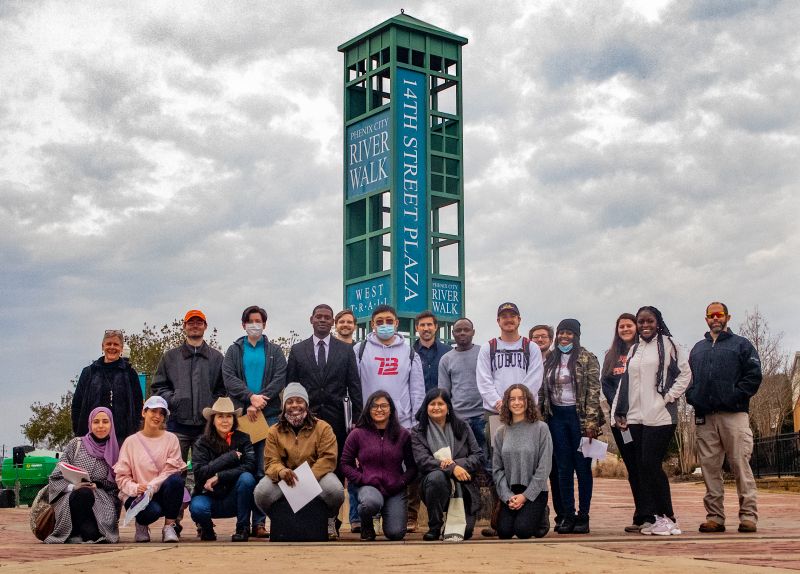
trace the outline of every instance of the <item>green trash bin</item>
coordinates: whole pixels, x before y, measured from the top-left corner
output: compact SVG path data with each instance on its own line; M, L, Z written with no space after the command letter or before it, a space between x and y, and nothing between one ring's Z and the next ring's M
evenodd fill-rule
M40 489L48 483L48 478L59 461L61 453L57 451L43 450L34 450L26 454L21 467L14 467L12 457L4 458L2 465L2 485L4 489L14 489L16 480L19 479L20 487L18 505L30 505Z

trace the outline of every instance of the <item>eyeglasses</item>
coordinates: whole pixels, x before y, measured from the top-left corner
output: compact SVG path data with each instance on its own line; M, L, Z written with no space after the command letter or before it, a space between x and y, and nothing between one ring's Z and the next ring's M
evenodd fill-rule
M711 312L713 313L708 313L706 314L706 318L711 319L715 319L715 318L719 319L724 318L726 316L724 312Z
M122 330L115 329L111 329L109 330L105 330L104 335L105 336L109 336L113 335L120 336L124 335Z
M374 404L371 406L371 410L376 411L387 411L390 409L390 405L387 403L382 403L380 404Z

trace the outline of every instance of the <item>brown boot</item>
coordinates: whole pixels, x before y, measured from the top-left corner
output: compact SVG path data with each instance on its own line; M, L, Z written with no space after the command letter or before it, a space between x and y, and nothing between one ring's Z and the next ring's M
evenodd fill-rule
M707 520L707 521L701 524L699 528L699 532L704 533L723 533L726 529L724 525L711 520Z

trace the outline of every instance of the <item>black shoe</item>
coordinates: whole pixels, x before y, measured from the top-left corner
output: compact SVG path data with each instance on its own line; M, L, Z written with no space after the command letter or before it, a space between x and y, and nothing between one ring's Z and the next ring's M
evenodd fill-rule
M577 534L587 534L590 532L589 523L589 515L585 514L578 514L575 521L572 533Z
M231 537L231 542L247 542L249 539L249 529L246 527L242 528L237 528L235 533Z
M484 537L488 538L497 537L498 535L496 530L490 527L482 529L481 534Z
M441 529L437 528L430 528L423 536L423 541L435 541L440 539L441 535Z
M541 521L539 527L535 529L533 534L535 538L541 538L547 535L550 529L550 520L549 507L545 506Z
M374 529L374 525L371 519L365 522L362 522L360 534L360 539L363 541L374 541L376 538L376 534Z
M573 533L575 526L576 522L576 518L573 516L566 516L563 520L560 526L555 529L555 532L562 534L568 534Z
M217 537L213 527L201 528L199 526L200 532L200 541L216 541Z

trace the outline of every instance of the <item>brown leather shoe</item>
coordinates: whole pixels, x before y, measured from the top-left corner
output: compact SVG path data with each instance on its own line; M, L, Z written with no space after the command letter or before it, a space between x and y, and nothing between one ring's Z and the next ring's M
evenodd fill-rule
M260 538L264 539L270 537L270 533L263 524L260 524L253 528L251 536L255 538Z
M711 520L707 520L707 521L701 524L699 528L699 532L704 533L723 533L726 529L724 525Z
M752 533L757 532L757 527L756 523L750 520L742 520L739 525L738 532L743 533Z

